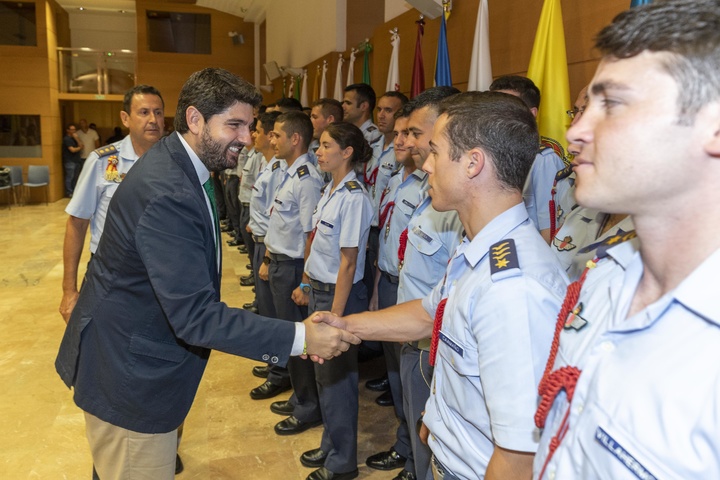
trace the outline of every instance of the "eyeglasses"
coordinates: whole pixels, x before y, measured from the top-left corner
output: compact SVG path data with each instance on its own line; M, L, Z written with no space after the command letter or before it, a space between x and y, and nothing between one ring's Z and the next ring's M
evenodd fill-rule
M571 110L567 110L566 113L571 120L573 120L577 117L583 114L585 110L585 106L581 107L573 107Z

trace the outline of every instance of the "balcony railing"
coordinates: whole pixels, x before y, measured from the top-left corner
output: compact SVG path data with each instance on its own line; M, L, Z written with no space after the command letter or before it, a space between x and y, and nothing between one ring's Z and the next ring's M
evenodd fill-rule
M93 94L98 95L123 94L136 83L136 54L129 50L121 50L103 51L86 48L58 48L59 76L59 88L61 93Z

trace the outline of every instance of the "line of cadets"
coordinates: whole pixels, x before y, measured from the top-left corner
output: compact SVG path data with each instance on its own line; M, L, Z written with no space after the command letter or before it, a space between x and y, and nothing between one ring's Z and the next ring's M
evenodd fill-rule
M441 100L460 92L452 87L433 87L410 101L399 92L387 92L377 99L377 126L371 121L377 98L370 85L356 84L346 87L343 104L329 98L315 101L309 116L287 98L257 116L254 145L243 152L245 161L240 163L239 197L243 208L239 223L233 226L243 238L252 262L256 301L250 306L262 315L299 322L316 310L328 310L340 315L383 308L427 296L442 279L451 256L463 238L463 229L456 211L438 212L431 205L424 163L430 153L430 140ZM297 434L322 423L325 429L320 446L300 456L304 466L317 468L308 479L356 477L358 394L357 348L322 366L294 357L286 367L254 367L253 373L268 380L250 393L253 398L264 400L293 387L292 398L271 404L271 411L288 417L274 426L277 435ZM574 175L562 148L556 141L543 137L523 191L524 204L535 226L557 254L572 280L579 277L587 261L595 257L597 247L632 230L631 220L579 207L573 199ZM432 479L429 447L421 441L416 428L430 394L431 367L429 363L430 339L414 342L382 342L389 384L399 425L394 446L367 458L367 466L382 470L403 469L394 479ZM541 94L531 80L517 76L499 77L489 89L519 96L536 117ZM347 149L355 152L347 158L347 174L338 179L323 158L332 147ZM339 122L349 132L352 125L367 141L353 146L323 134L330 124ZM583 112L587 94L584 88L569 115L575 122ZM359 157L364 146L373 152L368 161Z

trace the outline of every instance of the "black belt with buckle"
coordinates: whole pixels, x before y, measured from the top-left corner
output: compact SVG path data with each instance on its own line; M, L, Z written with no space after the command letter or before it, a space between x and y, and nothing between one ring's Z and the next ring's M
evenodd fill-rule
M252 235L252 238L255 243L263 243L264 245L264 240L265 236L258 236Z
M325 283L310 279L309 282L313 290L320 291L318 292L334 293L335 288L336 284Z
M387 272L380 270L381 271L381 275L387 279L391 284L398 284L399 282L399 277L397 276L392 275Z
M299 261L303 261L303 258L300 258L296 259L287 255L283 254L277 254L269 252L267 252L267 255L273 263L274 262L278 263L280 262Z

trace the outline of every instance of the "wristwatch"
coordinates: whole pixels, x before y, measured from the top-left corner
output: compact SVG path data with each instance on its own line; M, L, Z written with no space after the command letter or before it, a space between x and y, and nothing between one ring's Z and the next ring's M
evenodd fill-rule
M263 264L268 265L271 263L270 257L266 256L264 256L263 259Z
M310 293L311 289L311 285L306 283L302 283L302 281L299 286L303 292L303 293L308 294Z

